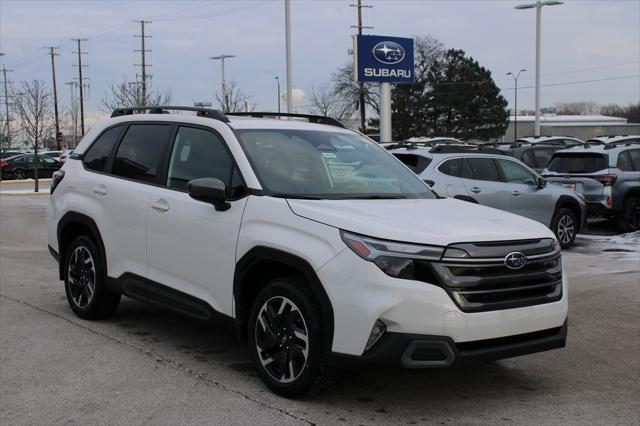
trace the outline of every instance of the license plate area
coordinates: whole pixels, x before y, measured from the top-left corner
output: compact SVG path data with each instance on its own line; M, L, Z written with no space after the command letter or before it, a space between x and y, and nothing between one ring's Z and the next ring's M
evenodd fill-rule
M576 190L576 184L574 183L563 183L562 186L563 188L574 191Z

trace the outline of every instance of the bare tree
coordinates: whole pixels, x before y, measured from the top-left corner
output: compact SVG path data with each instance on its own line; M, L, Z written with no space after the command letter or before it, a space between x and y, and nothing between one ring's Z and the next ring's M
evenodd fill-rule
M332 78L332 82L334 86L334 91L339 98L341 102L347 109L348 115L352 115L359 110L359 96L360 90L358 82L354 81L353 74L353 63L351 62L346 64L333 74ZM379 93L374 84L368 83L364 83L364 97L366 105L372 108L379 115Z
M147 86L146 94L142 91L142 86L140 82L128 82L124 80L118 83L111 83L103 98L100 101L101 108L106 112L110 112L118 108L164 105L171 105L172 95L170 88L164 91L154 90Z
M316 114L324 116L328 116L340 119L350 118L355 112L351 105L345 103L340 95L335 90L331 84L326 83L319 86L312 86L309 92L310 94L307 108L312 114Z
M225 83L225 92L224 96L217 91L215 95L217 102L221 105L224 112L243 112L247 107L251 110L255 108L255 104L248 104L251 97L241 90L237 81L233 80L229 82Z
M556 109L556 113L560 115L594 115L600 113L600 106L596 102L590 101L582 101L580 102L559 102L555 104Z
M38 173L39 162L38 153L39 144L53 135L55 124L51 110L51 95L48 91L44 82L38 80L34 80L30 82L26 81L21 82L20 87L20 91L14 95L14 107L21 120L25 134L29 142L34 147L34 172L35 184L34 188L35 192L39 192Z

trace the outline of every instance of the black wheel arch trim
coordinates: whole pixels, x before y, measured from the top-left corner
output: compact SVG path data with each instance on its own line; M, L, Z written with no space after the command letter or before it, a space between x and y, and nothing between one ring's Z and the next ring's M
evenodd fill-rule
M469 202L476 204L479 204L477 200L470 196L466 195L457 195L452 198L456 199Z
M257 264L263 261L269 261L281 264L299 272L309 286L310 290L320 307L322 321L326 328L327 350L330 350L333 341L334 321L333 309L329 298L313 267L305 260L300 257L278 249L264 246L256 246L250 250L237 262L234 275L233 290L235 309L235 320L236 332L241 340L246 339L246 325L251 307L251 303L243 303L242 298L246 277Z
M75 223L85 226L89 229L94 242L96 243L100 252L100 258L106 275L107 271L106 253L104 244L98 227L94 220L84 214L72 211L67 213L58 221L57 230L57 235L59 255L59 278L64 281L64 264L66 257L66 251L67 247L62 245L63 239L63 232L68 225ZM71 242L72 241L68 241L67 244Z
M556 203L556 206L553 213L552 222L556 215L561 208L568 208L572 210L576 216L576 226L577 228L575 233L578 234L581 230L583 223L584 218L582 217L583 213L578 202L573 198L567 195L561 195Z

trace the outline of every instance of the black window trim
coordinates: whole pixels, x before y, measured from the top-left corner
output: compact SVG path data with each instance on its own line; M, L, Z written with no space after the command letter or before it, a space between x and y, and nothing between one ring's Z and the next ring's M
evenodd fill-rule
M467 157L462 157L467 160L472 159L486 159L491 160L497 170L500 180L495 180L477 179L474 172L472 168L470 168L471 173L473 176L473 180L484 182L496 182L507 183L502 173L501 169L497 163L497 158L493 157L481 156L471 156ZM463 164L463 171L464 169L464 162ZM510 161L512 160L505 158Z
M82 154L75 154L72 158L70 155L70 159L75 159L80 160L84 170L91 173L101 174L110 176L114 176L110 172L113 158L118 147L125 132L124 130L128 128L129 123L119 123L105 128L99 135L95 137L91 143ZM101 171L93 170L86 167L85 161L85 156L95 144L106 132L119 126L122 127L119 135L118 135L109 155L105 166L105 170Z
M450 177L454 177L462 179L462 175L464 164L464 157L462 156L456 156L452 157L448 157L440 161L435 168L436 171ZM454 160L461 160L460 175L460 176L451 175L444 172L440 170L440 167L445 163L449 161L453 161Z

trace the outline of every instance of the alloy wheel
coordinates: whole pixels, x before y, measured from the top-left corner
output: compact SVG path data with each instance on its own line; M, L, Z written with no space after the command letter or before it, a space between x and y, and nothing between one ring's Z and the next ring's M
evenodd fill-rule
M302 313L295 303L283 296L275 296L266 301L262 306L258 314L255 326L255 343L260 362L267 373L278 382L284 384L293 382L300 376L306 367L309 353L309 333Z
M82 309L87 307L91 302L95 293L95 281L96 279L95 264L90 252L85 246L80 246L75 248L71 255L68 268L68 284L72 300L77 307Z
M637 200L632 200L627 207L626 215L628 228L633 231L640 229L640 202L636 201Z
M14 172L14 177L15 175L16 180L21 180L25 179L25 173L23 170L19 169Z
M568 215L563 215L560 219L558 223L558 238L562 244L567 244L571 242L574 236L575 230L575 226L574 221L572 217Z

